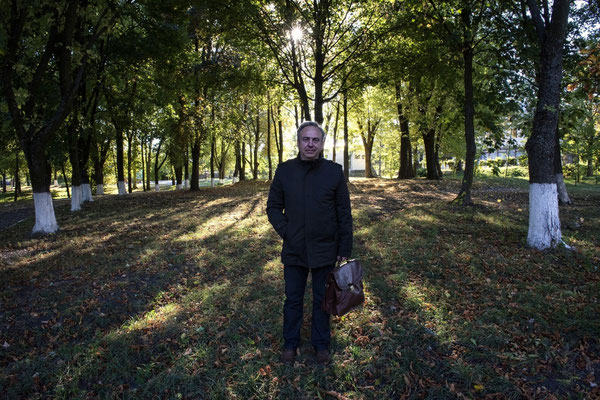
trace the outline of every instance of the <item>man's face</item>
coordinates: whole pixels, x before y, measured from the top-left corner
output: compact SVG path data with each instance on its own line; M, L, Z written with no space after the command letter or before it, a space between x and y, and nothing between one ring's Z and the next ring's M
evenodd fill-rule
M322 150L324 145L324 141L321 133L319 129L313 126L308 126L301 130L299 141L298 139L298 146L300 153L301 159L306 160L317 160Z

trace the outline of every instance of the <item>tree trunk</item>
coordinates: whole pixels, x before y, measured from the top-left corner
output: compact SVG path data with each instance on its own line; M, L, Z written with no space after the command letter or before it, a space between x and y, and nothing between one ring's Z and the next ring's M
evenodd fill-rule
M175 176L176 180L176 190L182 190L183 188L182 178L183 172L183 167L181 166L177 166L179 167L174 167Z
M226 161L227 151L228 153L228 148L226 145L225 140L221 140L221 149L219 158L218 169L219 180L222 184L223 183L225 178Z
M116 143L117 173L118 195L124 195L128 192L126 192L124 176L124 158L123 151L124 153L123 144L123 132L121 128L115 125L116 131Z
M557 189L559 205L568 205L573 204L569 198L562 171L562 161L560 143L560 133L557 123L555 138L555 145L554 160L553 164L555 181L557 186Z
M210 164L210 181L211 187L214 187L214 172L215 154L215 150L216 142L215 144L216 136L215 138L214 128L213 131L211 135L211 143Z
M199 184L199 174L200 152L200 139L197 137L194 141L191 152L192 158L192 166L190 188L191 191L197 191L200 189Z
M104 194L103 185L103 180L104 176L103 171L103 165L101 164L99 159L95 159L94 162L94 178L96 185L96 195L102 195Z
M438 171L436 164L435 147L435 129L432 128L427 130L427 132L422 134L424 144L427 175L426 175L428 180L439 180Z
M398 179L406 179L414 177L415 175L412 164L412 147L410 142L409 127L409 122L404 113L401 102L400 95L400 84L395 84L396 92L396 98L397 110L401 136L400 147L400 165L398 175Z
M130 132L127 136L128 149L127 150L127 173L128 179L127 183L128 193L132 193L132 139L132 135Z
M278 164L281 164L283 161L283 130L282 126L283 122L281 118L281 108L279 105L277 112L277 120L276 122L274 110L271 108L271 114L273 125L273 130L275 141L278 158Z
M443 172L441 168L441 164L439 158L439 152L441 140L441 134L437 134L435 139L434 152L434 160L435 166L437 171L438 179L442 179L443 177ZM441 115L441 111L440 109L440 113Z
M94 166L94 177L96 185L96 195L104 195L104 185L103 181L104 177L103 169L108 156L108 152L110 149L110 139L99 145L98 147L99 143L94 143L92 158Z
M189 188L189 160L188 147L186 143L186 149L184 153L184 188L187 189Z
M372 160L372 148L373 144L371 143L369 144L365 144L364 149L365 147L365 178L372 178L374 177L371 158Z
M271 155L271 109L270 104L267 109L267 149L268 171L268 177L269 181L272 180L273 176L273 171Z
M150 136L148 139L146 154L146 187L148 191L150 191L151 169L151 159L152 151L151 147L152 139Z
M86 166L82 164L80 175L81 175L82 201L85 202L93 202L93 199L88 171Z
M145 176L146 172L144 160L144 138L142 137L140 141L141 160L142 170L141 169L142 175L142 182L143 190L145 193L147 189L146 187L145 180Z
M348 122L347 92L344 90L343 97L343 118L344 140L344 158L343 162L344 168L344 174L347 182L349 180L349 170L350 166L349 159L349 147L348 143L349 139Z
M69 186L65 169L64 162L61 166L62 176L63 174L63 178L65 185L68 199L69 198L71 198Z
M296 130L298 129L299 125L299 117L298 113L297 104L294 104L294 112L295 126Z
M587 162L586 173L586 177L593 177L594 173L593 156L593 154L588 154L586 162Z
M234 146L235 160L234 172L233 177L233 182L231 183L235 184L237 180L239 180L241 164L241 158L240 143L236 138Z
M4 171L2 171L2 192L5 193L7 192L6 176L6 172Z
M527 241L528 245L539 250L556 247L562 240L558 208L557 187L554 174L554 160L556 144L556 131L560 98L562 71L562 50L566 35L570 0L555 0L552 6L552 18L550 23L545 23L537 4L534 0L527 1L537 31L540 48L538 91L538 99L534 116L532 133L525 146L528 154L529 162L530 189L529 202L529 227Z
M476 151L474 123L474 94L472 72L473 74L473 47L469 41L463 50L464 70L464 89L465 93L464 104L466 153L465 160L465 170L463 175L461 188L455 201L465 205L472 205L471 192L474 174L474 166ZM469 22L464 25L470 27L470 12L463 11L462 17L464 21L468 18Z
M21 189L20 180L20 165L19 148L17 148L15 152L15 170L13 182L14 192L14 202L16 202L20 193Z
M417 172L420 166L420 163L418 149L416 145L415 148L413 150L414 157L414 161L413 168L415 172L415 177L417 176Z
M245 143L243 140L241 143L241 157L240 174L240 178L239 176L240 181L246 180L245 172L246 160L246 148Z
M80 211L82 202L81 179L81 171L80 164L79 149L77 144L78 140L78 124L77 111L75 108L72 119L68 125L67 130L69 149L69 159L71 164L72 170L71 184L72 186L71 211Z
M166 160L167 156L166 154L161 163L159 160L160 152L164 139L161 139L158 146L155 156L155 166L154 170L155 184L155 191L159 191L160 190L159 177L159 172L163 165Z
M336 152L337 138L339 119L340 103L338 100L336 106L336 111L334 125L333 132L332 157L332 161L336 163Z
M258 153L260 134L260 118L258 114L259 114L257 111L256 123L256 127L254 140L253 153L253 167L252 171L253 175L253 180L257 180L258 178L259 163L258 158Z

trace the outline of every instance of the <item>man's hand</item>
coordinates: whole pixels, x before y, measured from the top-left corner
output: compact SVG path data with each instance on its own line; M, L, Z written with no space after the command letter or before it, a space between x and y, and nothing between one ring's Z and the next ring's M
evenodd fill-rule
M347 261L348 258L343 256L337 256L337 262L340 263Z

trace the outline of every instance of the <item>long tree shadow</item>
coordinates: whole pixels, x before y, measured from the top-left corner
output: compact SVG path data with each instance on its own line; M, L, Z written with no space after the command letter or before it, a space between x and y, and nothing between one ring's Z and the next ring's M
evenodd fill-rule
M531 256L531 251L523 246L526 230L526 216L516 210L509 214L490 207L461 210L439 203L419 206L398 213L394 218L372 221L368 212L358 213L359 239L362 256L369 260L373 273L366 275L372 298L390 325L407 326L412 339L427 335L430 340L404 341L414 350L416 342L430 347L412 365L422 365L420 375L431 380L430 389L451 397L459 391L474 396L497 393L510 397L530 396L537 392L575 396L586 387L586 368L575 367L576 361L598 353L598 343L594 338L600 327L593 311L593 302L574 303L561 297L570 292L573 282L593 281L580 288L593 297L598 278L577 267L579 257L568 253L538 254L539 260L523 261ZM571 324L578 326L577 334L557 332L568 332ZM568 360L568 368L559 367L559 358ZM576 346L582 346L582 352L573 352ZM426 389L420 395L432 395Z
M519 247L523 216L498 215L490 205L488 212L458 212L442 202L415 207L414 200L404 200L386 186L381 190L360 184L362 192L353 192L357 256L365 262L368 301L363 309L333 323L333 366L317 369L309 357L301 355L294 368L279 364L283 283L279 259L280 240L267 222L265 212L266 184L188 193L158 193L98 202L77 215L59 209L62 232L51 239L29 239L25 230L18 227L2 237L10 264L1 265L5 279L0 285L0 343L7 342L0 355L0 391L13 398L44 396L62 397L207 398L314 398L330 393L347 393L350 397L377 398L441 398L497 396L518 398L543 385L524 382L514 371L538 365L527 358L530 353L543 360L545 341L536 345L534 336L555 324L552 315L569 300L552 307L551 299L539 302L539 297L528 297L528 292L561 291L569 284L550 279L539 284L528 280L541 264L549 262L556 276L560 263L573 261L567 256L541 256L527 273L528 263L510 266L527 252ZM591 318L582 335L597 329L597 318ZM593 302L579 311L577 326L593 306ZM575 393L566 385L554 387L554 393ZM374 191L373 202L362 202L369 190ZM580 295L587 294L590 286L579 285ZM373 213L370 206L376 201L381 212ZM598 279L581 273L576 279ZM401 201L402 206L391 209L387 206ZM302 333L311 325L307 317ZM460 226L472 226L470 233Z
M47 353L65 351L64 346L79 348L89 346L99 332L110 331L140 313L147 313L161 303L161 293L177 294L177 290L172 290L188 280L188 273L210 282L229 273L220 266L213 265L209 257L206 262L196 263L196 250L218 245L223 248L254 249L264 246L266 241L253 238L242 240L231 231L236 222L221 225L199 240L191 240L183 246L174 243L207 220L220 218L236 209L246 209L239 216L239 221L256 212L261 197L227 199L221 196L180 196L169 204L169 209L155 210L156 205L164 206L164 200L149 204L145 201L127 214L128 220L120 221L124 209L110 202L94 210L102 217L81 214L71 215L69 221L62 220L63 229L60 234L45 241L48 246L38 246L42 240L30 241L29 254L15 253L29 258L25 261L8 266L4 273L2 302L3 336L11 343L2 355L3 365L18 366L23 355L34 348L39 351L40 359ZM218 206L205 209L200 205L191 210L178 209L177 202L188 207L191 199L203 202L219 200ZM99 218L105 225L100 238L85 237L88 232L97 233L94 228ZM193 213L198 225L190 222L190 217L173 220L178 213ZM21 382L21 387L33 387L28 380ZM121 199L115 200L121 205L128 202ZM154 200L160 196L149 197L143 200ZM235 240L236 246L228 245Z

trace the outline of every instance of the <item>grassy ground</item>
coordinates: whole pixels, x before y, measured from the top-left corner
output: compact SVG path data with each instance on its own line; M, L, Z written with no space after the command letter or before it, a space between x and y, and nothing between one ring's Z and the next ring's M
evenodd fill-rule
M53 185L49 188L54 200L68 199L70 195L71 187L69 187L69 194L67 194L67 188L63 185ZM30 202L33 198L33 194L31 186L22 185L22 194L17 199L17 203L21 202L22 203ZM5 204L14 203L14 192L9 185L6 192L0 192L0 204L5 203ZM118 192L117 184L106 184L104 187L105 194L117 194ZM175 185L161 185L160 190L163 191L175 190L176 189ZM215 186L222 185L227 185L232 183L232 179L224 179L221 185L216 179L215 182ZM199 183L200 187L206 187L210 186L210 180L200 180ZM132 189L133 193L143 192L142 185L140 182L137 187ZM152 181L151 186L151 191L154 191L154 184ZM92 185L95 194L95 187Z
M460 182L356 180L351 185L355 231L355 255L365 263L367 299L365 307L333 322L333 363L325 368L316 366L309 341L305 341L294 367L277 362L281 346L282 268L279 262L280 241L265 217L267 183L251 182L191 192L138 193L127 196L100 196L77 213L70 213L68 201L55 204L60 233L46 238L31 237L32 218L0 233L0 396L4 398L129 398L285 399L524 398L592 398L600 395L600 304L600 187L569 187L575 205L561 208L563 238L577 251L536 252L526 247L528 185L518 180L491 179L475 183L476 208L456 208L450 204ZM307 315L302 332L306 339L311 326Z

